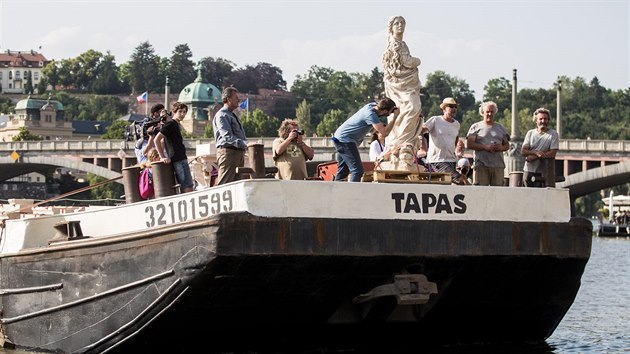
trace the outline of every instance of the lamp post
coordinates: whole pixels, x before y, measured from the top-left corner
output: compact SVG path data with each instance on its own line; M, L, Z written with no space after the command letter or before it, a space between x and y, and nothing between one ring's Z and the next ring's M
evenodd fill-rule
M523 168L525 161L521 154L521 150L523 141L519 134L519 129L518 125L519 121L518 116L517 87L517 69L513 69L512 92L512 105L511 128L511 134L509 148L504 154L504 159L509 186L514 187L522 185L522 180Z

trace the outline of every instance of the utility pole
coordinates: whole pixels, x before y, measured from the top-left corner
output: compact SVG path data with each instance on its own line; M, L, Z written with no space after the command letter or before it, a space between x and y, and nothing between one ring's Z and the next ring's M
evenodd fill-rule
M169 111L170 102L169 101L170 91L170 87L169 80L168 76L166 76L165 85L165 92L164 105L166 110Z
M511 127L511 140L515 140L519 138L518 123L518 117L517 94L517 69L513 69L512 92L512 104Z
M557 83L557 114L556 127L559 139L562 139L562 121L561 100L561 82L560 78L558 78Z
M511 134L509 148L504 154L504 160L506 167L506 178L508 178L509 186L514 187L522 186L522 182L523 168L525 161L521 153L521 149L523 141L519 136L519 124L517 98L517 69L513 69L512 92L512 105L511 128Z

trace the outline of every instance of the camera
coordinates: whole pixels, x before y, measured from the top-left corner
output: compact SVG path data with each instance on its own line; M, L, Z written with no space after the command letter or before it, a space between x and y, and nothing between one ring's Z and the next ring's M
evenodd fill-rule
M162 119L156 118L146 117L142 122L142 134L144 139L148 139L149 135L151 135L156 136L159 131L160 130L154 128L150 133L148 129L152 127L156 127L160 124L161 120Z
M294 131L298 132L297 133L297 134L302 135L304 135L304 130L300 129L295 129Z

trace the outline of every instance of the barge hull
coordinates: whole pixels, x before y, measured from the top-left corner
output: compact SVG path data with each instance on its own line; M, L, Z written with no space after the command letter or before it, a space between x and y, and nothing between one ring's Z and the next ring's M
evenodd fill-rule
M384 345L400 338L427 343L457 343L541 341L550 336L574 300L591 249L591 222L578 217L568 222L443 221L262 217L243 212L217 214L208 218L100 240L82 240L4 256L0 262L2 273L2 330L7 339L24 349L69 352L127 351L136 348L194 348L202 342L203 348L234 350L285 349L289 347L331 347ZM398 274L421 274L438 287L425 304L400 305L394 296L379 297L358 305L352 300L380 286L391 284ZM234 334L248 340L233 342Z

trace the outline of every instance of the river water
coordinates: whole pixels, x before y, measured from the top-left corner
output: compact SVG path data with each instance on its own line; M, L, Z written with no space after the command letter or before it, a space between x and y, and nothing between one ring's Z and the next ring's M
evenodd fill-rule
M511 353L578 353L583 354L622 353L630 353L630 239L593 237L592 253L584 273L581 286L574 303L554 333L545 343L533 345L499 346L480 345L476 346L454 346L435 348L427 348L420 343L402 351L379 352L379 354L409 354L432 353L452 354ZM300 354L358 354L358 351L350 350L339 351L317 350L309 350ZM0 350L0 354L12 354L30 353L19 350ZM211 353L211 344L204 352ZM165 354L175 354L171 350ZM250 352L246 354L262 354Z

